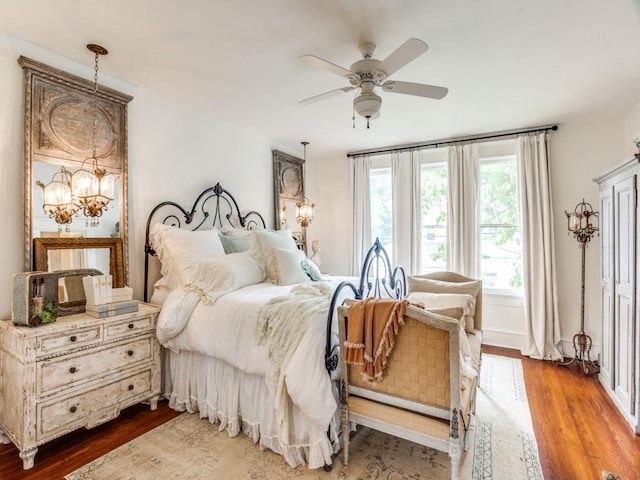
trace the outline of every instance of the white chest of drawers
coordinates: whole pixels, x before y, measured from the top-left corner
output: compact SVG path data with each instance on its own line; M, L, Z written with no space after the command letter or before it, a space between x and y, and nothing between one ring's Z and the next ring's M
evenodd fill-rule
M152 410L156 409L160 391L160 347L155 335L158 307L140 303L139 311L100 319L83 314L61 317L54 323L34 328L13 326L10 321L0 321L0 441L11 441L19 448L25 470L32 467L38 446L81 427L91 428L117 417L123 408L148 399Z

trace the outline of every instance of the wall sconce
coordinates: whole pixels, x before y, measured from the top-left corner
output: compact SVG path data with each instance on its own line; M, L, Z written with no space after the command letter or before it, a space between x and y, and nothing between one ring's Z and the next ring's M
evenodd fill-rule
M287 225L286 212L286 206L282 206L280 209L279 214L279 221L280 229L285 228Z
M69 225L72 221L72 217L78 211L79 207L73 202L71 186L72 173L63 167L59 171L54 174L51 181L46 185L39 181L35 183L43 189L43 208L48 213L50 218L53 218L58 225L58 231L61 231L61 225L65 225L65 231L69 231Z

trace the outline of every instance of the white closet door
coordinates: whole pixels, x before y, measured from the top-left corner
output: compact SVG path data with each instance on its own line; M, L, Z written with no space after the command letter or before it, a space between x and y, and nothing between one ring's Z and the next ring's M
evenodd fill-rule
M614 388L612 372L613 360L612 335L614 331L613 320L614 294L614 266L613 233L612 224L613 217L612 188L600 191L600 216L601 242L601 312L603 324L602 329L602 342L599 374L601 382L610 388Z
M636 228L635 216L636 176L634 175L615 185L614 204L615 253L614 316L614 393L620 403L631 415L635 415L635 302L635 249Z

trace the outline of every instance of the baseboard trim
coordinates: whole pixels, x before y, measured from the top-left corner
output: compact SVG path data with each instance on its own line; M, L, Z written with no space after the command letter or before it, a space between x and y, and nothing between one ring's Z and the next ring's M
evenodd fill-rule
M483 329L483 344L499 347L521 350L522 346L524 343L524 337L523 333L514 330L498 329Z

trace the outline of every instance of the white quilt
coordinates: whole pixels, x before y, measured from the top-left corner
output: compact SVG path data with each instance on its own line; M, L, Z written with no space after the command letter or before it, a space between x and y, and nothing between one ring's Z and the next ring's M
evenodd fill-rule
M184 289L176 289L167 297L159 317L157 335L163 346L173 350L186 350L196 352L219 359L244 372L267 377L275 367L266 346L258 344L258 317L260 309L272 298L288 295L294 286L277 286L266 282L245 287L220 297L213 305L206 305L197 293ZM324 359L326 339L326 312L314 312L311 328L307 328L298 345L291 353L289 360L282 368L289 398L313 421L321 425L328 425L337 408L329 377L324 366ZM329 282L332 291L343 278L332 278Z

